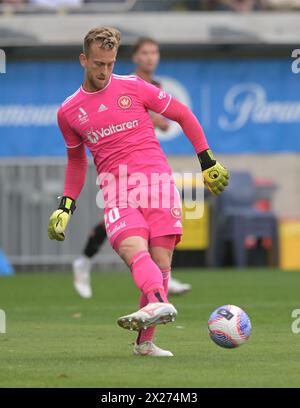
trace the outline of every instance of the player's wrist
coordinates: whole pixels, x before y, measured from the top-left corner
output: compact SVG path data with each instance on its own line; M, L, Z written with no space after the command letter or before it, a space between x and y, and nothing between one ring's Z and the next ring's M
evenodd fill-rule
M209 149L202 151L197 154L202 170L203 171L209 168L214 166L216 163L216 161L211 150Z
M65 196L64 195L61 199L58 209L68 213L71 214L73 214L76 208L76 201L73 199L69 197Z

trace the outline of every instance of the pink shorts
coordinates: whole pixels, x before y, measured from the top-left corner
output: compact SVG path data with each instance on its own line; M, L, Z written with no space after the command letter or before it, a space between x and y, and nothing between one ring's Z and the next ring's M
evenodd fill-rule
M176 236L175 244L180 241L182 233L182 212L180 195L174 182L164 185L148 186L139 187L138 193L132 190L128 191L127 205L122 205L112 208L105 208L104 213L105 224L108 238L112 247L116 250L120 243L120 238L124 239L130 236L141 236L149 241L154 238L172 235Z

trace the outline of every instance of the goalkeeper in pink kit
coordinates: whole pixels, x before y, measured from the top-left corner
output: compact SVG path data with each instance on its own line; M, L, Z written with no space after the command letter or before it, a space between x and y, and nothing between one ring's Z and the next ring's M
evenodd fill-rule
M115 28L103 27L91 30L84 39L84 49L79 60L86 73L83 84L75 93L65 100L58 112L58 123L65 140L68 158L66 173L64 195L58 208L50 218L48 229L49 238L61 241L65 240L65 230L76 207L75 203L84 185L87 166L86 147L91 151L97 171L100 187L103 192L105 204L104 215L107 235L112 247L130 268L132 277L141 294L139 311L118 318L118 324L123 328L137 331L138 335L134 348L134 355L173 356L171 352L158 347L152 342L156 325L173 322L178 314L175 308L167 299L168 283L173 251L182 234L180 198L173 179L171 169L155 135L153 124L148 110L161 114L167 118L178 122L193 146L201 164L205 185L215 194L220 194L228 183L228 171L215 160L210 150L201 126L191 110L162 90L133 75L123 76L112 74L120 41L120 34Z

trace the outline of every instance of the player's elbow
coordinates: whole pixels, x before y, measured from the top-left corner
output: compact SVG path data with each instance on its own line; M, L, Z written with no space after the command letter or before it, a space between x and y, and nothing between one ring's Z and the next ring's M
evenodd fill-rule
M87 165L87 157L84 145L81 145L75 148L68 148L67 151L68 161L71 162L80 162Z

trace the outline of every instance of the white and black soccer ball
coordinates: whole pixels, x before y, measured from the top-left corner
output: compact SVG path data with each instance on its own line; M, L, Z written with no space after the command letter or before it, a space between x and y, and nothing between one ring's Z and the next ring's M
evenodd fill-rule
M218 307L211 315L208 322L208 328L211 339L218 345L225 348L235 348L245 343L251 335L251 322L247 314L239 307L232 305L223 305L225 306Z

